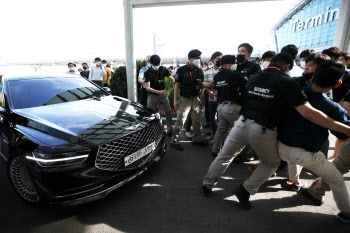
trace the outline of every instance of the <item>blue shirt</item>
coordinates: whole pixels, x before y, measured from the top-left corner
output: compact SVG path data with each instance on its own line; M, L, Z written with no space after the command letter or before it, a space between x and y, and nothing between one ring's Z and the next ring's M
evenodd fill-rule
M145 79L144 75L145 71L147 71L149 69L148 66L146 66L142 68L141 69L139 73L139 77L137 78L142 79L145 81ZM145 84L142 84L142 87L145 88L146 88Z
M288 113L282 116L280 124L278 128L278 139L284 144L291 147L298 147L311 152L318 152L322 146L329 136L328 129L320 126L306 119L301 115L294 109ZM309 103L315 108L323 112L327 115L335 120L343 123L350 126L350 122L348 119L347 112L338 104L328 99L324 93L311 91L311 88L305 88L305 92L308 98ZM347 139L347 136L339 132L331 131L338 139L343 140Z

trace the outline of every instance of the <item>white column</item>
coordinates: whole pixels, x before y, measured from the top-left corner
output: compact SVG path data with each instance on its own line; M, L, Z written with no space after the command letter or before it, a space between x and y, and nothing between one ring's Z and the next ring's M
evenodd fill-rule
M124 0L123 5L124 3L124 15L125 29L126 63L127 83L128 99L133 101L137 101L137 87L136 66L136 62L134 54L134 49L133 26L133 8L131 4L131 0Z
M350 1L348 0L342 0L341 6L340 8L336 31L333 45L339 48L344 52L350 52Z

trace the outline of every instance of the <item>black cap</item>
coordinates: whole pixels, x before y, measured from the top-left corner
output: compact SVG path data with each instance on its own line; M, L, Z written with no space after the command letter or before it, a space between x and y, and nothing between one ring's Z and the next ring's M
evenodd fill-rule
M158 66L159 65L161 60L159 56L157 55L152 55L150 58L150 63L155 66Z
M197 49L193 49L195 50L191 50L188 54L188 58L200 58L200 57L202 53L202 52Z
M220 63L221 61L221 65L228 64L235 64L236 62L236 57L233 55L225 55L221 58Z

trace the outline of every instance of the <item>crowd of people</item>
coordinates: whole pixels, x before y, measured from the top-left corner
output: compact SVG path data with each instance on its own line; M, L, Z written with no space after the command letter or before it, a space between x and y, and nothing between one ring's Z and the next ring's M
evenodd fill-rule
M249 167L253 174L233 191L243 208L251 209L250 195L254 195L262 184L275 174L277 169L288 165L288 177L281 185L287 189L301 192L316 205L321 205L326 192L332 190L336 204L340 211L337 218L346 223L350 223L350 200L343 176L350 168L350 119L348 113L350 109L350 71L346 68L350 62L350 55L342 52L339 48L333 47L323 50L321 55L310 49L299 52L295 45L287 45L277 54L273 51L268 51L254 61L249 60L254 48L246 42L238 46L237 55L224 55L220 52L214 52L207 64L201 61L201 52L195 48L188 53L188 61L185 66L164 68L161 64L161 59L158 55L146 56L147 66L141 69L138 80L141 84L141 103L156 111L160 107L165 111L167 126L167 136L171 137L171 147L180 151L185 150L178 139L185 122L192 122L193 134L187 136L192 138L192 145L206 147L210 138L213 145L211 153L215 158L203 179L202 190L205 196L210 197L214 194L213 188L232 161L241 162L245 160L243 151L255 155L259 158L259 163ZM166 77L174 84L174 106L177 110L176 124L172 125L171 109L164 83ZM211 137L202 140L200 119L202 114L201 95L205 99L206 123L203 128L210 126ZM308 187L306 182L299 178L303 167L307 168L319 177ZM331 163L327 158L329 130L337 139Z

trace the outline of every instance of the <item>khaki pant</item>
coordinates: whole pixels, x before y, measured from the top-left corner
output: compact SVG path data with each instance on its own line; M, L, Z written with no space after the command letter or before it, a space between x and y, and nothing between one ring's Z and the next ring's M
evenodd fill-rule
M287 146L280 142L278 142L278 151L281 159L287 161L300 165L310 170L320 177L326 182L328 183L333 193L334 198L336 203L338 207L341 211L350 212L350 201L347 189L344 180L341 173L337 169L337 168L328 161L322 152L313 153L297 147L291 147ZM309 193L313 195L312 191Z
M159 110L157 108L158 105L162 108L165 113L167 125L167 132L171 132L173 130L172 121L172 117L171 108L168 97L167 96L159 95L149 94L147 102L148 109L149 108L155 111Z
M335 167L341 174L345 174L349 172L350 168L350 142L346 142L340 146L339 150L336 157L333 161L332 163ZM320 200L322 200L325 195L326 192L331 190L330 183L328 184L326 179L319 177L320 178L316 179L308 189L308 192L314 197Z
M243 122L243 116L239 116L241 117L236 121L234 126L227 137L224 145L218 155L209 168L208 172L204 178L203 185L205 185L209 188L213 188L220 177L225 171L234 158L236 152L249 143L257 153L262 162L253 173L243 184L244 188L251 194L255 194L263 183L268 180L277 169L280 163L277 151L277 131L275 130L266 129L263 133L263 127L252 120L247 119Z
M234 125L234 123L239 117L239 113L241 109L240 105L233 104L227 105L229 104L219 104L217 108L218 116L219 121L217 130L215 134L213 147L212 152L218 153L220 150L227 136L231 129Z
M192 120L193 132L194 135L193 140L194 142L199 141L201 141L200 122L201 112L200 101L199 97L191 97L189 98L180 96L179 101L179 105L177 115L177 120L175 124L174 131L172 139L172 143L174 144L178 144L179 142L179 136L183 127L183 126L188 114L192 114L190 115Z

